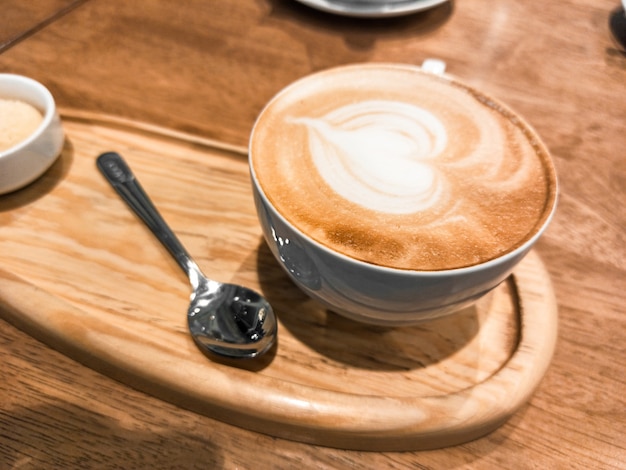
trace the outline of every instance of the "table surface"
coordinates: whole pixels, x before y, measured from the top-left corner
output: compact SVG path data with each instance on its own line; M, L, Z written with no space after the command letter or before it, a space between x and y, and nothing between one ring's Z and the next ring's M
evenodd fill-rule
M442 450L396 453L356 452L308 445L244 430L163 402L80 365L5 322L0 320L0 468L292 468L296 466L329 468L626 468L626 431L626 197L626 56L615 47L608 30L608 15L620 5L616 0L566 0L559 2L461 0L405 17L378 19L346 18L320 12L291 0L219 0L205 1L41 0L30 2L5 0L0 18L0 72L20 73L39 80L51 90L59 106L121 116L238 145L246 145L253 121L264 105L278 90L303 75L338 64L389 61L419 64L428 57L444 59L449 72L510 104L535 127L553 153L560 179L560 206L554 221L536 247L551 276L559 306L559 337L552 365L530 402L498 430L473 442Z

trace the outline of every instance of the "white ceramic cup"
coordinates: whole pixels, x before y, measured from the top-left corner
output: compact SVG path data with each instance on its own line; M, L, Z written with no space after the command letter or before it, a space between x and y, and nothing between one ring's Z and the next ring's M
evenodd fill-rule
M28 77L12 74L0 74L0 98L24 101L36 108L43 114L43 120L34 132L24 140L16 145L0 153L0 194L11 192L21 188L32 182L42 175L54 162L61 152L64 141L64 134L62 126L53 97L47 88L40 83Z
M264 192L252 164L252 145L250 145L250 166L253 194L262 230L267 243L274 256L296 285L311 297L333 311L357 321L387 326L409 325L450 314L469 306L507 278L547 228L556 208L556 179L554 190L554 200L548 217L538 231L519 247L495 259L468 267L435 271L422 271L389 268L357 260L334 251L312 239L289 222L270 201ZM425 68L432 73L443 74L445 65L439 61L428 61ZM255 138L253 129L251 140Z

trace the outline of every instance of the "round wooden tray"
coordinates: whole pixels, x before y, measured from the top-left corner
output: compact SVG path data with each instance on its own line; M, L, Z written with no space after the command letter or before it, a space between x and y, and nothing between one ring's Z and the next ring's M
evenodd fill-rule
M62 115L68 138L60 160L39 180L23 190L0 197L0 267L0 315L28 333L86 365L145 392L234 425L280 437L327 446L365 450L413 450L447 446L478 438L501 425L530 398L550 363L556 341L557 311L550 279L539 257L531 251L510 278L475 306L452 316L411 327L390 329L358 324L327 311L299 291L280 269L262 240L250 191L245 149L121 119L66 110ZM257 361L231 363L217 362L201 354L187 333L185 312L190 291L184 274L147 229L133 215L95 169L96 156L111 149L123 154L174 230L207 273L220 280L245 284L264 292L279 316L278 347Z

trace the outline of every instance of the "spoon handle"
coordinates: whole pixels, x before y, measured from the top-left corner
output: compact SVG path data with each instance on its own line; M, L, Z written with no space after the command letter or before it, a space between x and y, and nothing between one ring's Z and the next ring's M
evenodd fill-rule
M107 152L100 155L97 159L97 167L120 196L148 227L173 256L182 269L191 277L200 271L184 247L162 217L123 158L117 152Z

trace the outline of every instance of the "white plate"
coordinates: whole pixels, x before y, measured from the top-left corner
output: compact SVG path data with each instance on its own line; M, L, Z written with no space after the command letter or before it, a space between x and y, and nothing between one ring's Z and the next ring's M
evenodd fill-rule
M303 4L320 10L345 16L379 18L405 15L414 13L425 10L446 2L447 0L393 0L384 2L373 0L296 0Z

